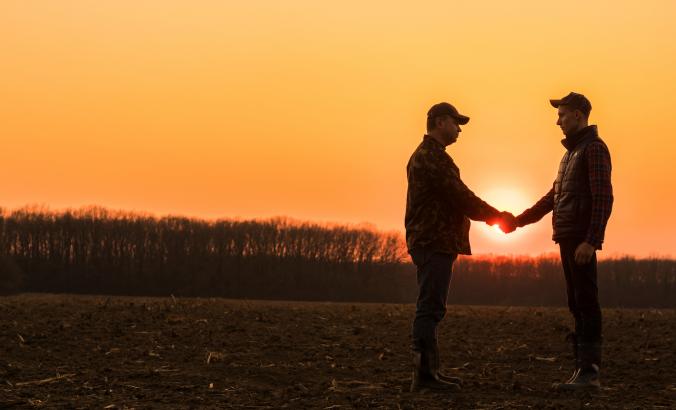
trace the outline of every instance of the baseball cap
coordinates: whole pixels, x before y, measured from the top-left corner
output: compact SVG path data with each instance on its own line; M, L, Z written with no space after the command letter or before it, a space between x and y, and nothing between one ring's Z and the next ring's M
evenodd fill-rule
M550 99L550 102L553 107L557 108L561 105L565 105L571 107L571 108L580 110L584 114L588 116L592 108L590 101L583 95L575 92L571 92L564 97L560 99Z
M442 102L432 106L429 110L427 114L427 118L433 118L448 115L454 117L461 126L467 124L470 118L466 116L460 114L456 108L452 105L446 102Z

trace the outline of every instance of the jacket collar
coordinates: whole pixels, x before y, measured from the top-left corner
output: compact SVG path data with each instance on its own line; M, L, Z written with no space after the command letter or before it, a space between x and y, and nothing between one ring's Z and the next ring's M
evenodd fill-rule
M561 140L562 145L569 151L571 151L579 144L583 141L594 138L598 137L597 125L590 125L583 128L573 135L569 136Z
M435 139L429 135L425 134L423 138L423 142L425 145L429 145L430 147L444 151L445 151L446 147L444 146Z

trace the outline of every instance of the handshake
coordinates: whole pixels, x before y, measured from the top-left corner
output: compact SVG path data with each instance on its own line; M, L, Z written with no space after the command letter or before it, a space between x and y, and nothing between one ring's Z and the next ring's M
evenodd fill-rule
M493 226L498 225L501 230L505 233L510 233L516 230L519 225L517 218L510 212L502 211L497 216L490 218L485 221L488 225Z

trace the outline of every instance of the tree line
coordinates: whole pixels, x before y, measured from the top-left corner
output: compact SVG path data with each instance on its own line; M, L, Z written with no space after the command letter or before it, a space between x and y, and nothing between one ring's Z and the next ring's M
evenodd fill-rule
M550 306L567 306L566 286L559 256L554 254L535 257L461 257L454 267L453 282L449 298L449 303L468 304L484 304ZM635 307L676 308L676 260L665 258L649 258L639 259L626 256L618 258L600 260L598 264L598 278L599 296L603 307Z
M146 214L117 211L94 207L56 212L33 207L0 212L0 292L42 292L161 296L168 295L275 299L391 302L414 302L416 294L415 267L410 264L401 234L394 232L381 232L367 226L327 225L277 218L265 220L205 220L173 216L159 218ZM565 287L559 261L554 255L536 258L516 257L460 258L455 267L449 303L531 305L565 305ZM599 262L599 277L602 303L606 306L630 306L676 307L676 261L668 259L636 259L627 257Z

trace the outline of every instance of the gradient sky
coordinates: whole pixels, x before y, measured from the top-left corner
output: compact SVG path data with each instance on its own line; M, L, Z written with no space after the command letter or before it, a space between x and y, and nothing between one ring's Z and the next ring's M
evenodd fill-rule
M676 3L668 0L569 2L435 1L410 3L347 1L265 1L243 2L205 1L4 1L0 2L0 140L2 144L0 206L8 208L41 203L55 209L95 204L111 208L211 218L288 216L304 220L345 223L371 223L383 230L403 230L406 185L405 164L424 133L426 110L437 101L449 101L472 118L457 143L448 148L469 187L495 206L518 214L550 189L563 149L555 111L547 101L574 90L586 94L593 104L591 119L611 149L616 200L602 256L622 254L676 256L676 197L674 163L676 156ZM480 223L473 223L472 240L475 253L538 254L557 250L551 240L550 216L508 237Z

